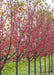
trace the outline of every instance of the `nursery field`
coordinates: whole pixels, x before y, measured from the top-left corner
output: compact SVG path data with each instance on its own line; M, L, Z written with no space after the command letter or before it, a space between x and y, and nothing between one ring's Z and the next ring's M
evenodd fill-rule
M3 70L3 75L16 75L16 65L14 61L14 63L10 62L8 63L7 63ZM27 64L26 59L22 59L19 64L19 75L28 75L28 62ZM45 75L54 75L54 73L49 73L51 74L48 73L49 67L49 59L47 55L46 64L46 69L47 67L46 71L47 69L47 74ZM40 61L38 56L37 61L36 65L37 63L37 75L40 75ZM34 63L35 62L31 61L31 75L34 75ZM42 75L44 75L44 57L42 57ZM54 57L53 59L53 66L54 64Z
M0 0L0 75L54 75L54 55L53 57L54 53L54 11L53 6L51 9L51 7L46 1L48 0ZM52 2L53 4L53 1Z

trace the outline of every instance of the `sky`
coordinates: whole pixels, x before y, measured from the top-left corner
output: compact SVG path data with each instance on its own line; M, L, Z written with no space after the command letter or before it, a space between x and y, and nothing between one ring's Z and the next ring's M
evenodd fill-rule
M48 0L45 2L47 2L49 6L50 4L51 8L54 8L54 0Z

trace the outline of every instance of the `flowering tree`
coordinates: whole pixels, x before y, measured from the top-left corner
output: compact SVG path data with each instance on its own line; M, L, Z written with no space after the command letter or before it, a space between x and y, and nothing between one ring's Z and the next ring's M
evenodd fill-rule
M7 61L9 56L10 56L10 53L11 53L11 40L12 40L13 25L12 25L12 9L10 13L9 14L8 13L6 13L6 10L4 10L4 12L3 12L3 9L1 13L1 19L0 20L1 23L0 24L1 27L0 27L0 32L2 32L0 33L0 75L2 75L2 73L1 72L7 60ZM5 14L7 14L7 16L6 17L10 15L10 19L8 18L9 19L9 24L11 24L9 29L9 32L7 32L6 28L5 28L5 22L6 22ZM8 24L7 24L8 27ZM11 13L11 15L10 14ZM10 31L11 30L11 31Z
M1 17L0 22L0 75L2 75L1 72L4 66L8 59L9 60L13 60L13 63L15 60L16 64L16 75L18 75L18 64L19 62L23 57L28 59L28 75L30 75L30 61L34 59L34 75L36 75L36 60L39 55L40 58L40 74L42 74L41 57L44 56L45 58L45 74L46 72L46 55L49 55L49 73L50 71L50 54L51 56L54 51L54 32L53 34L54 28L53 29L54 25L53 27L54 22L52 22L52 14L45 9L46 7L43 6L40 1L38 1L33 4L31 1L26 4L25 3L16 1L16 2L12 0L9 1L8 0L6 4L5 2L5 6L6 6L4 10L4 12L0 13ZM53 60L52 57L51 60ZM25 7L26 5L26 9ZM53 70L53 67L52 68Z

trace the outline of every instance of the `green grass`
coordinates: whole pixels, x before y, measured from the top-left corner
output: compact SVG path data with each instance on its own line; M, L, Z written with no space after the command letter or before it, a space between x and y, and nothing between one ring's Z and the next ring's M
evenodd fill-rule
M7 63L3 70L3 75L16 75L16 63L10 62L8 63ZM19 67L19 75L28 75L28 63L26 62L23 63L23 60L21 62L20 60ZM40 62L38 57L37 60L37 75L41 75L39 74L40 72ZM49 58L47 56L47 61L46 65L47 69L47 75L54 75L54 73L48 74L49 64ZM31 75L34 75L34 63L35 62L31 61ZM42 71L44 74L44 57L42 57ZM25 61L26 61L26 59L24 60ZM43 73L42 75L44 75ZM54 59L53 60L54 62Z

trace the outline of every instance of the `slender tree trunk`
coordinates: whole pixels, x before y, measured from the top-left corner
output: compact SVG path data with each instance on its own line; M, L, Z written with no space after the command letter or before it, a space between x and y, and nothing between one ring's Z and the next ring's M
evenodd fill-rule
M51 72L53 72L53 53L51 53Z
M28 57L28 75L30 75L30 59Z
M36 75L36 58L34 58L34 75Z
M46 75L46 55L45 57L45 75Z
M41 60L41 56L40 58L40 75L42 75L42 71Z
M0 70L0 75L2 75L2 70Z
M50 54L49 56L49 74L50 72Z
M18 75L18 59L17 57L16 64L16 75Z
M1 50L2 50L0 46L0 65L1 65L2 60L1 59ZM0 74L1 75L2 75L2 71L0 66ZM0 41L0 45L1 45L1 39Z

